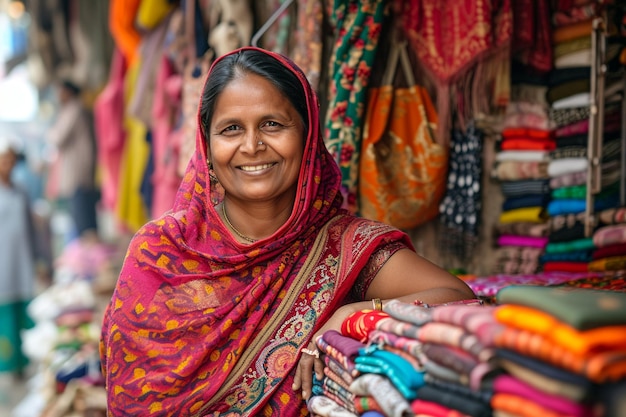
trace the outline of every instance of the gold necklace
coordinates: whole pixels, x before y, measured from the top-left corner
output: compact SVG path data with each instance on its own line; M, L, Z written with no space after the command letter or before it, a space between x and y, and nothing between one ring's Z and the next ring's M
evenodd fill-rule
M226 212L225 206L225 202L222 202L222 211L224 219L231 230L240 238L249 243L254 243L258 240L249 237L243 234L236 229L230 221Z

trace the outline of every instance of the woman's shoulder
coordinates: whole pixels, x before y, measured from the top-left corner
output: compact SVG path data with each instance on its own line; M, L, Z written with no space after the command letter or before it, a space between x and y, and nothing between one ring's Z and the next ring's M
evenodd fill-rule
M405 242L408 247L412 247L409 236L403 231L395 227L385 223L350 214L340 214L333 219L334 224L330 228L337 228L341 233L344 239L351 239L357 241L363 241L380 242L384 243L398 241Z

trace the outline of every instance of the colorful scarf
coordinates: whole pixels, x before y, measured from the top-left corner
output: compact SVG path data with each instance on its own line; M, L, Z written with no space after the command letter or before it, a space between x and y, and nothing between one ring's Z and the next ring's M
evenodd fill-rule
M326 6L329 22L336 35L336 39L333 49L328 78L329 86L327 112L325 120L326 144L341 169L342 177L342 191L345 207L353 213L357 212L358 173L361 145L361 129L365 108L363 104L365 102L371 70L378 47L383 22L387 12L384 1L378 0L359 1L351 0L328 0Z
M341 208L341 173L325 146L319 131L318 101L302 71L283 56L256 48L245 48L260 51L276 59L298 77L306 94L309 127L292 215L285 224L271 236L248 245L238 242L223 223L214 206L220 198L209 178L207 162L207 137L197 128L196 150L178 191L173 210L141 228L131 242L111 303L105 313L101 345L102 362L107 384L109 415L264 415L292 416L307 412L302 396L291 389L300 349L308 344L314 334L336 309L345 302L360 271L380 245L394 241L410 242L405 234L388 226L352 216Z

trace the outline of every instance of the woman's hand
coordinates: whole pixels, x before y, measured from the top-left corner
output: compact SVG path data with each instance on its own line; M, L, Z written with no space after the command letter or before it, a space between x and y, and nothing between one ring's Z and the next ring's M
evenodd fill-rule
M348 316L354 312L370 307L372 302L359 302L340 307L320 329L315 334L306 349L312 352L318 352L318 355L308 354L301 350L301 356L296 368L296 372L292 389L295 391L302 389L302 397L306 400L311 396L313 381L313 372L315 372L315 376L318 380L322 380L324 373L324 362L315 343L316 338L329 330L341 331L341 325Z
M308 346L307 350L303 349L301 351L301 356L298 364L296 368L296 372L292 389L295 391L302 389L302 396L306 401L311 396L313 383L313 372L315 372L315 377L320 381L323 377L324 362L321 358L321 354L312 340Z

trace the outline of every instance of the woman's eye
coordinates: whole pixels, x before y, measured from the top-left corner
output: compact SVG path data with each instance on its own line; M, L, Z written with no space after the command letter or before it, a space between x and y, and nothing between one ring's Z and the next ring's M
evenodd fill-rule
M268 127L280 127L281 125L281 124L275 121L267 121L266 123L265 121L265 126Z
M227 127L221 132L229 132L236 131L240 129L239 126L235 125L231 125Z

